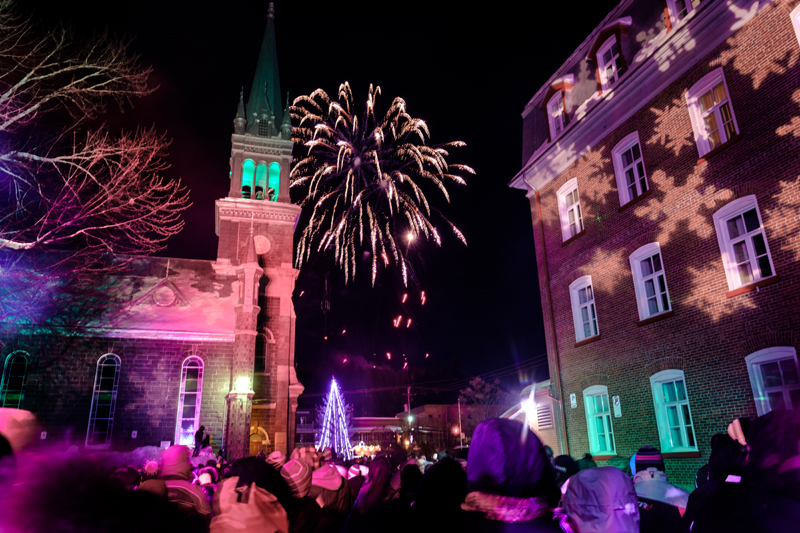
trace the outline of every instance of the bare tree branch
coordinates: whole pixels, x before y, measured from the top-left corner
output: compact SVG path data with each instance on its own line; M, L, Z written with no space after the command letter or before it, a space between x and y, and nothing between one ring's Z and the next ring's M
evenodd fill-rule
M11 0L0 0L0 251L65 251L61 256L80 272L103 268L100 261L105 254L147 254L163 249L166 239L182 230L181 212L189 206L188 194L178 181L160 176L168 168L164 160L169 141L151 128L113 136L103 126L91 128L89 121L106 112L109 101L124 109L136 97L146 96L154 90L146 83L151 70L140 65L138 57L127 53L128 43L103 34L88 43L76 43L63 26L43 32L30 21L15 16ZM69 121L59 121L62 111L69 112Z

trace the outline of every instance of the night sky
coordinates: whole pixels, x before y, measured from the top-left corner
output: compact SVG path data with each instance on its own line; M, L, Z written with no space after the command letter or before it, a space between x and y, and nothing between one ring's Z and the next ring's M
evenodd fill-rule
M442 248L415 242L410 253L415 274L406 307L400 306L404 289L386 271L377 288L369 288L369 274L345 287L340 273L322 261L303 269L296 290L298 372L309 393L321 392L326 384L322 376L335 372L346 390L376 385L382 379L365 380L365 368L402 369L404 351L412 368L431 370L417 379L477 374L527 361L525 368L544 361L545 344L528 200L523 193L506 185L521 167L521 113L527 101L617 3L606 0L565 7L559 3L530 2L511 5L484 3L467 10L464 2L294 2L278 0L274 9L282 90L294 97L321 88L334 95L342 81L349 81L361 110L370 82L382 88L376 110L382 115L396 95L405 98L410 115L426 120L434 143L463 139L468 147L454 150L449 161L468 164L477 171L465 187L450 186L451 204L442 210L465 233L468 247L446 237ZM77 36L104 31L133 39L131 47L154 72L150 80L160 88L121 116L109 116L112 127L154 124L172 138L169 176L181 178L190 189L193 206L186 214L186 229L171 241L162 255L215 260L214 200L227 195L231 135L240 86L250 87L267 15L267 0L208 3L140 0L126 3L71 0L67 2L19 1L21 10L46 23L61 21L73 25ZM330 270L331 308L327 322L328 344L323 347L322 278ZM546 366L539 365L530 373L510 379L546 378ZM413 319L411 328L395 328L391 321L400 314ZM426 305L420 305L420 290L426 293Z

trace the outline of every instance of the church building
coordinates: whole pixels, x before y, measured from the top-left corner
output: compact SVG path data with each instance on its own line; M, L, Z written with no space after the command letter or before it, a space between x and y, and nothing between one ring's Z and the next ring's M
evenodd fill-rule
M215 215L218 250L216 261L136 256L122 273L91 280L54 280L31 269L5 273L0 296L0 407L25 409L35 414L41 429L36 436L45 446L124 450L150 445L193 444L195 432L203 425L215 451L226 450L229 459L278 450L288 454L294 446L294 422L298 396L304 391L294 372L295 316L292 296L298 271L293 266L293 232L300 208L289 200L289 176L293 147L288 103L282 103L274 29L274 9L272 3L248 100L241 94L235 119L230 161L230 187L227 197L216 200Z

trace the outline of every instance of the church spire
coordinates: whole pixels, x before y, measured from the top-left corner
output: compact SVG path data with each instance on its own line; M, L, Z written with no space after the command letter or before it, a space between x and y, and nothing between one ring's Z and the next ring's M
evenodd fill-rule
M283 120L281 126L281 134L282 138L287 140L291 139L292 126L291 123L290 107L289 94L287 90L286 105L283 114Z
M283 111L279 101L281 93L277 59L274 17L274 3L269 3L267 22L259 54L257 65L246 108L249 113L257 115L260 120L263 112L267 110L267 116L274 114L274 118L270 119L276 121L268 128L260 127L259 130L277 131L276 123L283 124Z

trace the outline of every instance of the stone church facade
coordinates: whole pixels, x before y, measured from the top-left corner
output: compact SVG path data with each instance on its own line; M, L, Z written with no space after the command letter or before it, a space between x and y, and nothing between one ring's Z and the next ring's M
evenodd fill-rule
M203 424L215 450L225 449L230 459L278 449L287 453L294 447L294 422L298 396L304 391L294 371L295 317L292 295L298 271L293 268L293 231L300 208L289 200L289 174L292 157L291 127L288 109L282 105L277 63L273 9L271 5L248 103L241 94L232 137L230 188L228 197L217 200L215 210L218 253L215 261L136 256L124 272L87 283L77 280L53 280L30 269L4 272L0 321L0 407L33 411L42 429L38 436L42 445L77 446L88 449L130 449L145 445L192 444L194 432Z

